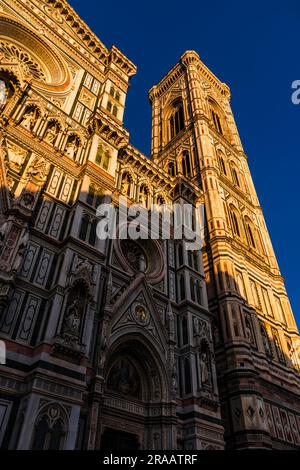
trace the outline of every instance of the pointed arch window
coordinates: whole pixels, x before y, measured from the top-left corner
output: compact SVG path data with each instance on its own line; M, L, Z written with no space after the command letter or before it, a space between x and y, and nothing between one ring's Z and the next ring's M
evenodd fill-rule
M219 161L219 165L221 172L225 175L227 175L226 167L225 164L223 156L222 157L219 153L218 157Z
M112 110L112 105L111 101L108 101L107 104L107 109L110 113Z
M232 221L233 229L234 233L239 237L240 237L240 232L238 220L237 216L235 212L236 211L231 210Z
M171 161L173 162L169 162L168 167L168 172L171 177L174 177L175 175L175 162Z
M116 117L117 117L118 109L116 105L114 105L112 110L112 114Z
M185 177L186 176L190 176L191 174L191 167L190 156L188 152L186 152L183 154L182 161L182 171Z
M184 129L184 117L183 104L184 103L180 102L173 106L173 108L171 114L169 118L169 124L170 140L174 138L180 131Z
M222 135L223 135L223 128L222 130L221 120L219 115L216 111L212 109L211 112L213 124L216 130Z
M247 230L249 238L250 244L253 248L256 248L255 240L253 234L251 227L249 223L247 223Z
M233 166L232 168L232 177L233 181L236 186L240 187L240 184L237 171Z
M110 89L110 94L113 98L115 95L115 89L113 85L112 85Z

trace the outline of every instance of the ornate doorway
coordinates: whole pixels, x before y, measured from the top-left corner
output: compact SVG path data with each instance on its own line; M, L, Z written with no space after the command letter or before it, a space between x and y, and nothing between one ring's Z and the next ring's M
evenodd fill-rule
M144 341L127 338L124 342L120 338L120 343L113 347L108 357L105 378L105 387L103 401L101 421L101 431L100 448L104 450L129 450L162 448L163 444L162 439L165 434L164 429L170 417L165 416L165 405L169 400L167 374L163 364L159 361L157 352L145 345Z

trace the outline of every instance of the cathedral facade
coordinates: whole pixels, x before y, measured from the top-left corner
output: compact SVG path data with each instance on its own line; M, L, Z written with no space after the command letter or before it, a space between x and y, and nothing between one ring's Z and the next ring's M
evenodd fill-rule
M0 368L0 447L4 449L188 449L298 449L300 444L300 350L299 335L230 106L230 90L202 62L195 51L186 51L166 76L148 92L152 110L152 156L148 158L131 145L123 120L128 84L137 67L114 45L108 50L65 0L0 0L0 336L5 358ZM204 243L201 249L190 251L184 238L164 237L158 224L156 237L134 239L98 238L99 206L106 201L118 208L120 196L149 212L152 206L178 205L203 206L205 211Z

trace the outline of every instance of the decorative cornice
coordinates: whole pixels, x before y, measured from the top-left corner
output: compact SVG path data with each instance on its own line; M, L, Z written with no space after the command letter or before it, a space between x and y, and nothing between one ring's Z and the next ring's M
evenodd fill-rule
M194 65L198 70L202 76L214 86L218 91L220 93L230 99L230 90L228 86L220 81L208 68L200 59L199 55L194 51L187 51L181 56L180 60L159 83L151 88L149 92L149 99L151 103L157 98L159 98L164 92L168 90L173 83L180 77L189 66Z
M91 134L96 133L109 143L114 145L118 149L119 149L127 145L129 140L129 133L124 128L120 126L111 118L107 115L97 109L91 116L87 124L89 133Z

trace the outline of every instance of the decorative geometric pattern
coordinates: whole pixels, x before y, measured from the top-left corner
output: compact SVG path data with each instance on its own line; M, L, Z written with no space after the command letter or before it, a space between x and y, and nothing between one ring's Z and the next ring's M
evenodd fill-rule
M11 60L18 63L22 69L25 75L29 77L33 77L38 80L45 82L46 81L46 77L42 69L38 63L26 52L17 47L16 45L2 41L0 43L0 59L2 54L6 59Z

